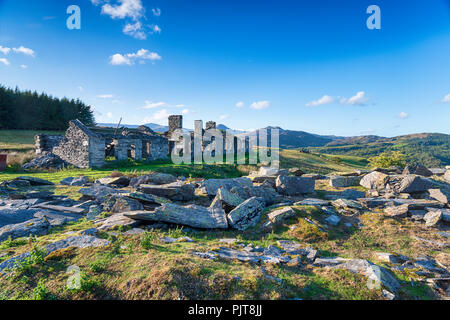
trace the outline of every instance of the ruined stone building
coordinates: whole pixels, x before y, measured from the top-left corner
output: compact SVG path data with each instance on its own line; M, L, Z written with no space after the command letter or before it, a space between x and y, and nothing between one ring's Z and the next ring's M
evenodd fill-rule
M51 152L57 155L66 162L75 167L80 168L100 167L105 165L109 161L121 161L130 158L137 160L151 161L168 158L169 153L168 139L165 137L156 133L147 127L141 126L136 129L128 129L122 128L118 130L111 128L104 128L100 127L88 128L78 120L74 120L69 122L69 127L66 132L64 137L56 136L40 135L36 136L36 151L38 154L44 152Z
M189 144L192 160L194 161L194 150L202 152L208 149L213 157L216 151L216 137L220 137L223 148L224 156L228 152L236 152L243 149L244 153L248 151L249 145L248 138L240 139L232 135L213 135L218 132L215 121L208 121L204 129L202 120L195 120L193 131L186 131L183 127L183 117L179 115L173 115L168 117L169 130L163 134L157 133L145 126L140 126L135 129L124 128L88 127L78 120L70 121L65 136L39 135L35 137L37 155L48 153L53 153L70 165L79 168L101 167L108 163L130 159L141 161L152 161L169 159L174 147L179 147L180 137L174 132L183 132L191 137ZM197 141L195 137L202 137Z

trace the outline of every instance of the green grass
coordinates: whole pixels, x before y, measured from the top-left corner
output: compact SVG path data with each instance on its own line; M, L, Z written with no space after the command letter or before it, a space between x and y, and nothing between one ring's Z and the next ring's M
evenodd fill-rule
M57 131L44 131L22 130L0 130L0 150L19 151L26 151L34 149L34 136L38 134L59 135L63 135L65 132Z

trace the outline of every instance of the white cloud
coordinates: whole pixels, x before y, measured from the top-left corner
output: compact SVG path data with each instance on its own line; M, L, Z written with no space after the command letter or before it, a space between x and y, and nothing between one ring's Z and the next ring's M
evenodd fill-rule
M112 94L103 94L96 96L101 99L110 99L114 97L114 95Z
M13 51L17 53L22 53L26 55L32 56L33 57L35 56L35 52L32 49L21 46L18 48L13 48Z
M161 15L161 11L160 8L156 8L152 9L152 12L154 16L159 16Z
M176 105L175 106L175 107L180 108L182 108L186 106L183 104L178 104Z
M123 55L117 53L110 57L110 64L115 65L127 65L131 66L131 65L135 64L136 61L140 63L140 64L144 64L147 60L151 61L162 60L162 57L157 53L149 51L145 49L141 49L135 53L131 53Z
M141 18L144 14L145 10L142 4L141 0L118 0L119 4L112 5L109 3L103 4L101 13L109 16L113 19L121 19L130 18L134 20ZM96 4L100 3L102 1L94 0L93 3Z
M131 23L126 24L123 30L123 33L127 35L129 35L137 39L141 40L145 40L146 38L146 34L143 30L143 29L142 25L140 21L137 21L137 22L133 24Z
M182 115L187 115L189 113L189 109L183 109L182 111Z
M141 0L90 0L95 5L102 5L101 10L101 14L107 15L116 20L125 20L126 24L122 30L124 34L128 35L140 40L144 40L147 38L147 34L160 33L161 31L160 27L156 25L150 25L152 26L145 25L141 22L146 20L145 9ZM152 9L153 16L159 16L162 10L158 9Z
M22 64L20 67L23 69L27 69L29 67L26 65Z
M109 111L106 115L107 117L111 119L113 116L114 115L110 112Z
M230 117L229 116L228 114L222 114L224 115L220 115L219 119L222 120L224 120Z
M5 58L0 58L0 63L2 63L7 66L11 65L10 64L10 62Z
M85 89L81 86L78 86L78 90L81 92Z
M0 52L1 52L6 55L10 53L11 49L11 48L0 46Z
M145 109L149 109L156 108L168 105L164 102L152 102L146 99L145 104L142 108Z
M324 95L324 96L317 100L313 101L310 102L305 105L309 107L313 106L317 106L329 104L333 103L335 100L334 98L328 95Z
M147 117L143 119L142 123L152 123L163 124L167 123L167 118L168 118L170 114L168 113L166 109L161 109L153 114L151 117Z
M161 29L158 25L151 25L150 28L151 28L151 32L152 34L155 33L161 33L162 30Z
M270 107L270 102L266 100L264 101L257 101L251 104L250 106L252 109L259 110L265 109L269 107Z
M447 94L442 100L443 103L450 103L450 94Z
M236 107L241 108L243 108L245 106L244 102L240 101L236 103Z
M114 54L114 55L110 57L110 64L115 65L132 65L131 60L120 54Z
M365 91L361 91L356 94L357 95L350 97L352 98L341 98L340 102L343 104L347 104L354 105L363 106L367 103L368 99L365 95Z
M396 116L401 119L405 119L409 117L408 113L404 112L401 112Z

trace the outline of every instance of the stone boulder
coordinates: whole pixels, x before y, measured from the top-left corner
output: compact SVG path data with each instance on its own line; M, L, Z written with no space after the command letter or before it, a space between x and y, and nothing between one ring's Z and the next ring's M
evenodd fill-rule
M238 206L243 202L246 201L234 193L232 193L226 189L222 188L220 188L217 192L216 196L211 204L212 207L218 205L219 205L227 212L231 211L232 210Z
M435 211L429 211L423 218L424 221L426 226L429 227L437 225L441 220L443 215L443 213L441 210L437 210Z
M450 182L450 170L447 169L444 175L444 179L449 182Z
M339 194L339 197L345 199L356 200L360 198L364 198L365 197L365 193L364 192L352 189L347 189Z
M242 231L255 226L259 221L261 217L261 214L264 209L263 201L261 198L253 197L242 203L228 214L228 220L231 227Z
M47 233L50 227L49 221L45 219L36 218L27 221L15 224L9 225L4 226L0 228L0 242L1 242L9 238L14 239L22 237L27 237L30 235L43 235Z
M445 204L449 204L450 196L450 190L442 188L443 189L430 189L428 190L430 197L439 201Z
M148 184L163 185L173 183L177 181L176 177L170 174L155 172L154 173L146 175L136 177L131 179L129 185L131 187L136 188L143 184Z
M117 177L109 177L97 179L95 182L97 184L112 186L122 187L126 187L128 186L130 182L130 178L129 178L126 176L119 176Z
M347 187L360 185L359 184L361 180L361 177L357 176L332 176L329 181L329 185L332 187Z
M29 162L22 165L22 168L26 170L31 169L61 169L69 164L67 164L67 163L58 156L52 153L47 152L30 161Z
M127 197L121 197L113 196L112 198L114 199L114 203L109 211L113 213L118 213L127 212L131 211L144 210L144 206L138 201Z
M18 177L14 180L23 180L28 181L31 185L32 186L39 186L54 185L54 183L46 180L34 177L28 176L20 176L22 177Z
M109 195L120 194L121 192L113 188L101 185L93 185L92 187L84 188L79 190L79 194L80 192L84 197L85 198L93 200L97 200L101 202L103 202L105 198Z
M125 213L119 213L108 217L104 219L98 220L96 222L98 225L97 229L102 231L106 231L111 230L119 226L130 227L135 227L139 225L140 221L135 220L125 216Z
M172 202L168 199L154 195L150 194L146 194L141 192L135 192L128 194L123 194L126 196L133 199L137 200L142 203L147 204L157 204L170 203Z
M433 188L434 184L430 179L415 175L406 175L402 180L400 184L398 192L401 193L417 193L426 191L429 189Z
M296 213L294 209L290 207L286 207L270 212L268 215L269 220L273 223L278 224L276 223L280 223L285 220L293 217L297 214Z
M89 178L86 176L81 176L79 177L69 177L64 179L60 181L60 184L64 185L73 186L83 186L89 183Z
M302 195L314 192L315 184L315 180L311 178L299 177L293 176L278 176L276 182L276 186L278 193L290 196L295 196Z
M253 187L253 183L252 183L251 179L244 177L239 178L221 179L209 179L204 181L201 186L201 191L209 196L215 196L220 188L227 189L229 191L236 187L240 188L247 187Z
M409 205L407 204L402 204L404 205L396 206L391 206L384 209L384 212L388 215L392 217L395 217L402 218L407 216L409 209Z
M266 205L271 205L278 202L282 200L282 196L275 191L273 187L264 185L259 186L243 187L234 187L229 191L234 194L245 200L254 197L262 198Z
M203 229L224 229L228 228L228 224L225 212L222 208L212 207L207 208L196 205L181 206L174 204L163 204L162 206L155 209L155 211L139 211L124 213L126 217L136 220L144 221L161 222L170 223Z
M167 198L174 201L189 201L193 199L195 195L195 188L193 184L186 184L180 181L169 184L161 185L140 185L138 191L148 194L155 195L161 197Z
M431 177L433 174L433 172L429 170L429 169L422 165L410 164L405 167L402 173L404 175L411 175L411 174L423 176L427 177Z
M374 171L364 176L360 181L360 185L368 189L379 189L384 188L388 175L384 173L376 171Z

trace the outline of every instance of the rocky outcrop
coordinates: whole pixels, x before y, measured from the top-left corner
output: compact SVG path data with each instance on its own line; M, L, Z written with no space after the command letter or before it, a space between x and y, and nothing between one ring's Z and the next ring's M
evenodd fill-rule
M376 171L373 171L362 178L360 182L360 185L368 189L375 189L384 188L388 175L384 173Z
M276 187L278 192L285 195L291 196L295 196L302 195L314 192L315 184L315 180L311 178L286 176L278 176L276 183Z
M174 183L162 185L148 185L144 184L139 186L138 190L144 193L154 195L161 197L167 198L174 201L189 201L193 199L195 195L195 187L191 184L186 184L183 182L174 182Z
M398 192L401 193L415 193L427 191L429 189L433 188L434 184L430 179L425 178L415 175L408 175L403 178L403 179L400 184Z
M64 179L60 181L60 184L64 185L75 186L84 186L89 183L89 178L86 176L81 176L79 177L69 177Z
M150 184L163 185L173 183L177 181L176 177L170 174L155 172L154 173L146 175L136 177L131 179L129 183L130 187L136 188L143 184Z
M253 187L253 183L250 179L245 177L240 178L222 179L212 179L206 180L201 184L201 189L203 193L209 196L215 196L220 188L223 188L229 191L235 187L240 188L249 187L249 188Z
M445 204L449 204L450 202L450 190L442 188L443 189L430 189L428 190L429 194L430 197L439 201Z
M429 170L429 169L422 165L412 164L406 166L402 173L404 175L408 175L412 174L417 175L428 177L431 177L433 174L433 172Z
M204 229L223 229L228 228L228 225L225 212L222 208L214 207L207 208L196 205L181 206L174 204L163 204L161 207L157 208L153 212L147 211L137 211L124 213L125 216L135 220L143 221L164 222Z
M105 201L103 200L109 195L118 194L122 193L120 191L113 188L101 185L93 185L92 187L80 189L79 191L84 197L88 199L97 200L101 202Z
M26 237L30 235L43 235L47 233L50 227L50 224L48 220L39 218L35 218L21 223L13 224L4 226L0 228L0 242L1 242L9 238L14 239L22 237Z
M271 222L276 224L281 222L287 219L294 217L296 214L295 210L293 208L289 207L287 207L273 211L268 214L268 217Z
M228 220L231 227L235 229L241 230L245 230L256 225L260 220L262 211L264 210L263 200L256 197L252 197L242 203L228 214Z
M332 176L329 181L329 185L332 187L347 187L360 185L359 184L361 180L361 177L357 176Z

